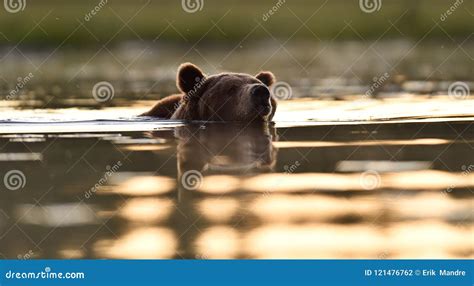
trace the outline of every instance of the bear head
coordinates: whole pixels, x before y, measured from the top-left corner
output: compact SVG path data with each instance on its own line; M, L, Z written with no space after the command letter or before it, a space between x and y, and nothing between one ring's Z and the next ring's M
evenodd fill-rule
M219 121L243 121L247 122L260 121L271 121L276 109L276 101L272 96L270 87L275 81L274 75L270 72L260 72L255 76L239 73L224 73L208 76L203 73L196 65L189 63L185 63L180 66L177 76L177 86L184 95L177 109L171 118L175 119Z

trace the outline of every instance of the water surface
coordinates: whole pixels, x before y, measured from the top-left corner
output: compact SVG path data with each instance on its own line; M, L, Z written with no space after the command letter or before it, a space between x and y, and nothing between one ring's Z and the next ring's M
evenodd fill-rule
M274 124L247 124L202 122L188 123L135 117L143 108L111 108L100 110L4 110L0 132L0 174L4 180L0 192L0 254L6 258L379 258L472 258L474 163L474 130L472 126L471 101L456 101L440 99L400 101L353 101L343 102L311 100L282 102ZM397 114L386 110L399 110Z

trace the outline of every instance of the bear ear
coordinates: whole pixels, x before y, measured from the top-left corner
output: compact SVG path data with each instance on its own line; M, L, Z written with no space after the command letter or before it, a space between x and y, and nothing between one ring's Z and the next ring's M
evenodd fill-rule
M256 78L260 80L262 82L267 86L271 86L275 81L275 77L272 72L266 71L262 71L256 75Z
M195 65L191 63L184 63L179 66L177 77L177 86L182 92L187 93L192 90L200 83L205 79L204 73Z

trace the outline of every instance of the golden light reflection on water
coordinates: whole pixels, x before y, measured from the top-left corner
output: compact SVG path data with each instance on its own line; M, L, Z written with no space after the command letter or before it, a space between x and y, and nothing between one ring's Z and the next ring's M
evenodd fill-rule
M282 195L273 195L269 196L262 196L252 201L248 209L259 218L266 222L283 222L316 221L324 221L352 216L367 218L380 214L381 208L380 204L376 200L358 199L352 199L336 198L328 196L316 195L302 195L298 196Z
M471 217L474 215L473 210L474 205L472 200L466 200L452 199L442 192L437 193L426 193L418 195L414 197L399 197L395 200L390 200L389 205L398 218L413 219L417 218L422 219L426 219L426 218L456 221L461 221Z
M235 191L240 187L240 182L239 178L227 175L214 175L205 177L199 189L202 192L210 194L223 194Z
M112 240L102 240L97 242L94 246L94 250L99 256L109 258L129 258L142 259L165 258L170 258L175 255L177 246L176 237L170 229L158 227L138 227L132 229L128 232Z
M468 227L460 225L451 225L439 221L429 220L412 222L402 222L391 225L387 230L389 237L387 240L387 245L392 251L394 258L452 258L462 256L474 257L473 248L473 230L472 225Z
M175 180L171 178L162 176L144 175L135 174L131 173L126 174L124 173L117 173L112 176L110 180L110 185L118 185L116 186L104 187L101 189L101 193L109 193L125 195L136 196L147 196L160 194L164 194L169 192L175 188L176 184Z
M218 194L222 194L234 192L240 189L253 192L271 192L275 193L286 192L290 193L319 190L342 191L347 191L364 190L364 186L361 182L362 173L352 173L348 174L336 173L301 173L297 174L279 173L265 174L237 179L229 176L218 175L206 177L203 185L199 190L205 193ZM474 186L474 174L454 173L432 170L386 173L379 174L380 181L374 189L396 189L409 190L432 189L445 189L454 187L470 187Z
M163 146L157 145L127 145L120 148L126 151L138 151L136 152L145 151L161 151L166 150L171 148L171 146L161 145Z
M168 199L146 198L136 198L126 201L126 202L119 212L120 216L130 221L145 223L155 223L163 220L167 218L171 213L173 205L172 201Z
M459 188L464 187L470 187L474 186L474 173L455 173L431 170L426 170L422 171L416 171L399 174L393 173L386 174L386 179L385 186L400 189L410 189L414 190L419 189L447 189L455 187Z
M244 237L245 249L253 258L309 258L313 257L326 258L376 258L381 256L393 258L414 258L418 257L429 258L442 258L457 257L461 253L472 257L472 230L462 228L438 222L423 221L414 223L397 223L385 229L379 229L369 225L354 226L350 225L311 224L296 225L284 224L271 224L251 231Z
M342 142L319 141L290 141L274 142L273 144L278 148L295 148L328 147L367 146L380 146L387 145L385 146L398 145L406 146L415 145L433 145L450 144L456 142L454 141L434 138L422 138L424 139L402 140L375 140L353 141L348 142L340 141Z
M308 224L300 225L282 224L269 224L251 231L244 237L244 249L251 257L258 258L309 258L313 257L326 258L354 258L375 257L384 250L384 246L381 234L374 228L370 226L349 226L345 225L341 226L328 224ZM346 243L348 241L352 242L350 244Z
M201 201L198 205L201 214L208 220L217 223L230 221L229 220L238 212L239 204L237 199L229 198L209 198Z
M204 257L212 259L221 258L236 258L241 250L239 235L236 229L226 226L216 226L205 230L196 240L196 252L201 253Z
M82 250L78 249L70 249L67 248L59 250L59 255L61 258L68 259L78 259L83 258L84 254L84 253Z

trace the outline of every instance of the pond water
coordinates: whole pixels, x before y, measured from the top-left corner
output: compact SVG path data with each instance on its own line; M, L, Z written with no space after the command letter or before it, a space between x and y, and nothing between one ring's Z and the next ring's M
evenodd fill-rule
M0 117L0 176L0 256L8 258L349 258L473 258L473 219L474 155L473 100L458 101L447 98L399 97L385 100L292 100L281 102L274 124L248 124L199 122L189 123L134 117L147 107L111 107L100 110L81 109L23 110L4 108Z

